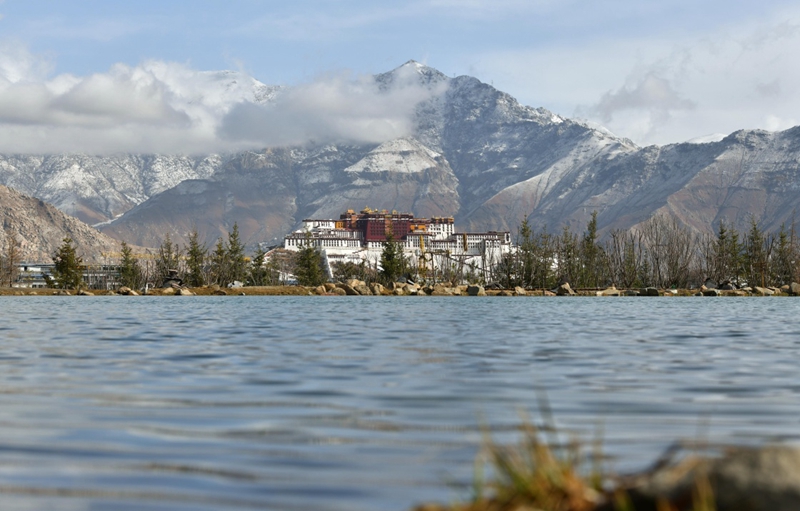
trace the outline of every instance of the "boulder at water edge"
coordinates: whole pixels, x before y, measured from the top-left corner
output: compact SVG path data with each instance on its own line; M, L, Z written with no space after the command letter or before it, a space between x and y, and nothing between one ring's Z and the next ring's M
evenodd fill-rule
M555 292L557 296L575 296L576 294L571 288L570 283L563 283L556 288Z
M790 294L794 296L800 296L800 284L796 283L797 282L792 282L790 286L789 293Z
M441 283L436 283L430 291L430 296L452 296L453 294L452 288L448 285Z
M344 290L346 295L351 296L355 296L360 294L353 288L353 287L348 284L344 284L341 283L337 284L337 288Z
M467 292L469 296L486 296L486 293L483 287L479 285L473 285L467 287Z
M706 481L710 484L717 511L787 511L800 509L800 448L785 446L772 446L763 448L741 447L731 448L720 458L706 458L688 457L679 463L667 466L639 477L630 492L634 509L655 508L658 499L665 499L674 504L681 502L690 503L698 483Z
M596 294L598 296L621 296L621 292L614 286L613 286L601 291L597 291Z
M362 282L362 283L354 287L354 288L359 295L368 296L369 296L373 294L370 289L366 284Z

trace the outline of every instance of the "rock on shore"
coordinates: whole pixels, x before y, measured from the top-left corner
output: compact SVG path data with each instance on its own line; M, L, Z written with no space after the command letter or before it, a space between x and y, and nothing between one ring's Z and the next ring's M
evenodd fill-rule
M795 511L800 509L800 448L784 446L769 446L760 448L744 447L731 448L720 458L707 458L689 457L678 463L641 476L629 491L634 509L655 509L659 499L665 499L683 510L682 503L691 503L699 484L709 483L717 511Z

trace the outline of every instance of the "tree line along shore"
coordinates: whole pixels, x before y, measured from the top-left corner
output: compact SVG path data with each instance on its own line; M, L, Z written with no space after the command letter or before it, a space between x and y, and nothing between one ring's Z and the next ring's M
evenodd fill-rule
M600 241L595 212L582 233L573 232L568 225L555 234L544 228L535 231L526 220L518 227L515 248L488 267L478 268L449 259L432 271L404 253L400 244L388 235L378 261L345 262L326 265L322 252L309 241L296 251L259 248L248 258L236 223L225 239L219 238L212 250L199 242L196 229L189 233L187 246L179 246L167 235L156 250L147 254L137 254L124 241L119 256L100 270L89 271L68 237L53 255L52 270L44 278L48 287L59 290L112 291L127 287L139 294L157 294L157 289L176 287L204 294L248 287L250 294L308 294L301 290L265 291L272 288L300 286L315 294L338 293L349 280L364 283L361 294L427 294L469 295L468 286L481 287L487 295L552 295L656 295L768 295L797 294L792 285L800 281L800 246L794 222L774 232L764 232L752 218L749 230L742 234L721 220L713 234L695 235L675 219L663 216L653 217L634 230L612 230ZM0 258L0 287L13 287L19 279L17 248L11 242ZM87 273L104 277L87 280Z

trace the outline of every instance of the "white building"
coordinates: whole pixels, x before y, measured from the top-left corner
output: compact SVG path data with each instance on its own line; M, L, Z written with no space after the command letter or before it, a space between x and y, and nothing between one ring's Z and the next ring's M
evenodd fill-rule
M351 209L337 220L304 219L302 229L286 235L283 248L294 252L309 244L322 252L330 273L332 265L341 262L366 263L377 269L388 233L402 246L407 258L423 273L440 271L445 266L461 265L477 273L484 272L497 264L502 256L512 250L511 232L455 233L453 218L415 218L410 214L379 212L367 209L356 215Z

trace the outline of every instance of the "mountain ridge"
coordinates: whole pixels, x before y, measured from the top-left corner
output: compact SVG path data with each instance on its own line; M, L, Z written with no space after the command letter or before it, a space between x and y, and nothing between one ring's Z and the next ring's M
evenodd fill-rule
M556 229L565 224L580 230L596 210L601 234L617 228L633 228L654 214L671 214L696 232L711 232L721 219L742 230L752 217L771 230L790 219L799 195L800 127L776 133L743 129L716 141L641 147L604 129L539 108L522 105L511 96L469 75L450 78L433 68L411 61L373 78L383 93L414 83L430 93L414 108L412 134L380 143L334 143L195 156L131 155L100 157L69 155L12 157L0 155L0 182L15 186L97 225L105 233L134 244L154 246L167 233L181 243L193 225L209 246L237 223L248 244L276 241L307 217L336 217L343 209L369 207L410 211L420 216L454 215L457 225L470 230L514 230L525 217L535 226ZM266 87L263 102L275 101L283 89Z
M51 263L53 255L61 244L64 238L71 238L78 254L87 263L103 262L104 254L120 252L120 242L101 233L78 220L65 214L50 204L36 198L30 197L0 184L0 223L3 227L0 231L0 254L6 255L10 236L15 236L19 244L19 262L36 263Z

